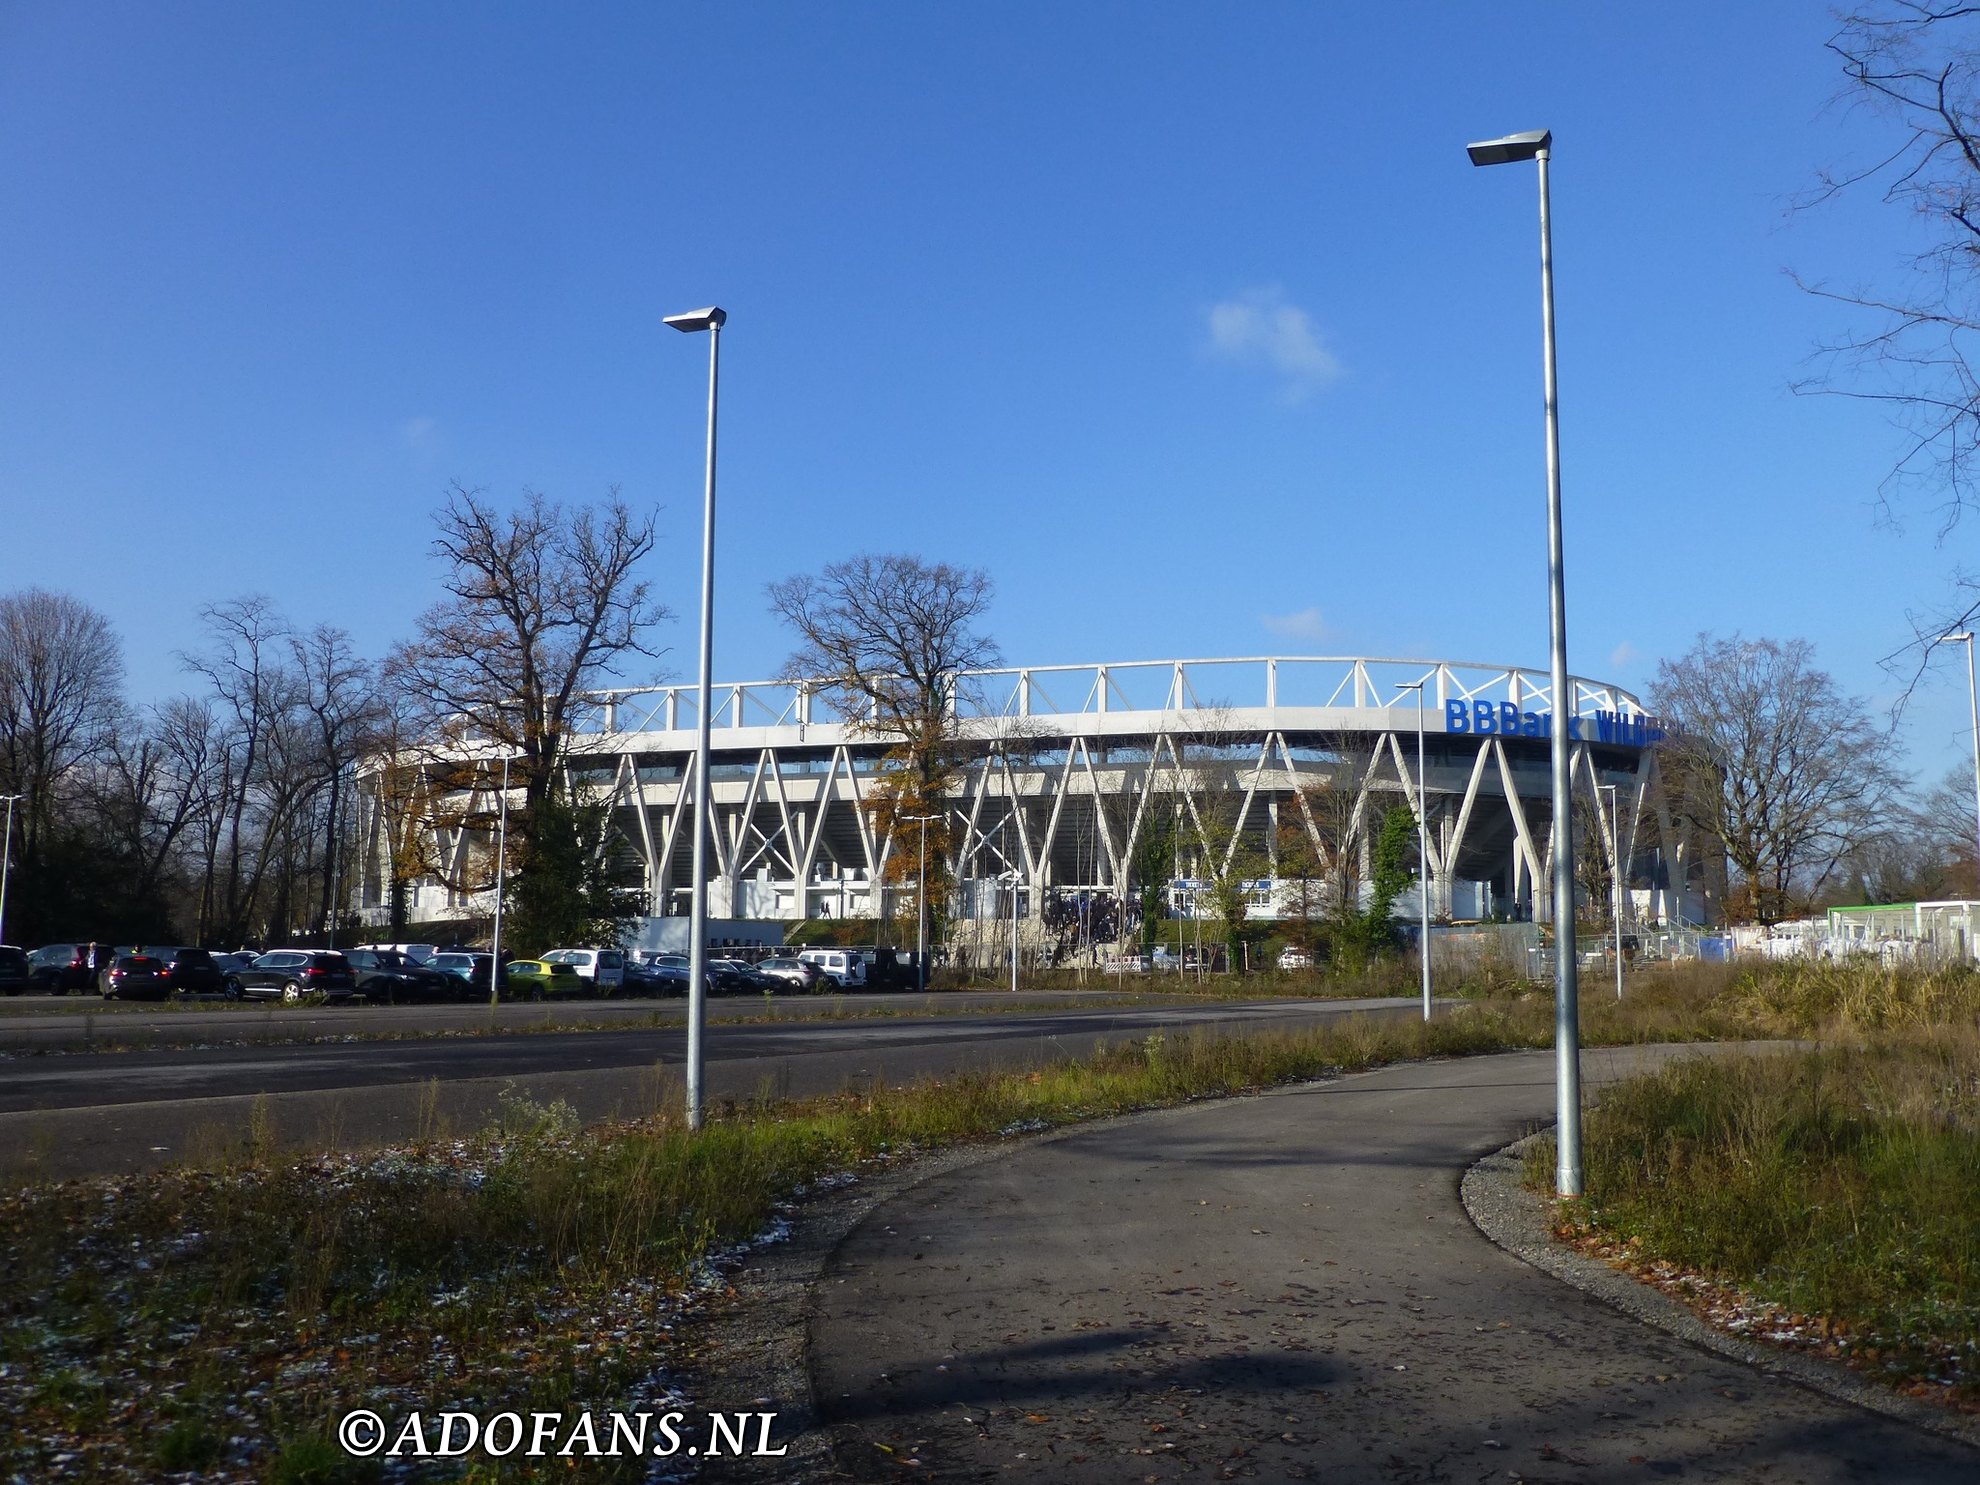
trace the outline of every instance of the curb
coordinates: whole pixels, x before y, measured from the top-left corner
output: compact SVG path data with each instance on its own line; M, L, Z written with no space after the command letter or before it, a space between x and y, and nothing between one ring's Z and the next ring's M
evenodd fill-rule
M1835 1400L1851 1404L1980 1449L1980 1418L1953 1413L1867 1380L1843 1364L1737 1337L1709 1325L1676 1299L1600 1261L1578 1254L1556 1242L1549 1232L1545 1200L1521 1184L1522 1157L1527 1144L1552 1132L1552 1126L1481 1158L1463 1174L1460 1193L1464 1209L1480 1232L1505 1252L1638 1320L1701 1348L1790 1381Z

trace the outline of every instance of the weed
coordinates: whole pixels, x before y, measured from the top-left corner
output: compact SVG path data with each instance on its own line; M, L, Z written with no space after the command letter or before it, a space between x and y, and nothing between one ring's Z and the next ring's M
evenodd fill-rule
M1754 1057L1688 1060L1610 1090L1586 1118L1584 1150L1588 1194L1573 1235L1638 1267L1668 1265L1768 1308L1768 1328L1785 1339L1811 1335L1822 1347L1896 1380L1929 1384L1966 1398L1980 1395L1972 1337L1980 1332L1980 1037L1970 1025L1922 1027L1873 1042ZM1931 985L1833 987L1824 977L1796 976L1773 987L1814 1001L1785 1014L1863 1017L1885 1025L1941 998ZM1540 1187L1552 1181L1552 1142L1537 1142L1527 1155L1526 1178Z

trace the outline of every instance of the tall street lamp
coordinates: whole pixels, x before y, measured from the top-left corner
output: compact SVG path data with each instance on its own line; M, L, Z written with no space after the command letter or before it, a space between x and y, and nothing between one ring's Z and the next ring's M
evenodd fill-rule
M1549 193L1550 131L1538 130L1467 145L1468 156L1476 167L1532 160L1538 165L1548 531L1552 709L1551 735L1553 898L1555 944L1558 1153L1557 1192L1575 1198L1583 1194L1577 969L1574 951L1574 900L1571 832L1570 724L1575 710L1567 671L1563 544L1561 520L1554 305Z
M1019 988L1019 964L1020 888L1023 878L1019 870L1014 866L1008 874L1013 904L1010 967L1010 992L1016 994Z
M710 346L699 659L699 691L692 862L686 1110L690 1130L702 1126L703 1042L705 1007L707 915L707 856L712 798L709 777L711 710L712 621L716 476L719 337L727 318L724 310L712 307L666 317L664 322L683 333L708 332Z
M1419 952L1422 984L1422 1014L1425 1022L1430 1021L1432 1000L1431 983L1430 913L1430 863L1427 848L1427 779L1425 763L1423 696L1426 680L1400 685L1399 690L1412 690L1416 692L1417 754L1417 783L1420 879L1419 884L1420 928Z
M1973 728L1976 810L1976 871L1980 873L1980 685L1975 685L1974 636L1972 630L1942 635L1937 643L1962 643L1966 644L1969 672L1969 691Z
M495 880L495 899L491 943L490 1007L499 1005L502 976L501 942L506 868L506 824L511 758L506 752L502 759L502 776L498 807L498 856Z
M919 992L925 992L927 987L927 941L928 917L926 906L926 825L942 819L938 814L900 817L903 822L920 825L920 836L918 862L918 898L917 980Z
M1623 998L1623 939L1622 928L1624 864L1621 857L1622 837L1619 812L1620 786L1612 784L1598 786L1610 796L1610 848L1612 872L1612 915L1615 963L1616 994L1619 1001Z
M15 804L25 797L19 794L0 796L6 806L4 831L0 831L0 943L4 943L4 921L7 884L11 853L11 825Z

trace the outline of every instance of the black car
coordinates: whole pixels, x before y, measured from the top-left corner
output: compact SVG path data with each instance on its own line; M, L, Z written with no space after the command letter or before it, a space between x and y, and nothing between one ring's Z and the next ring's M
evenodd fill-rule
M95 986L87 956L88 945L67 943L41 946L27 956L30 974L37 989L45 993L65 994L72 990L87 990Z
M116 956L100 978L100 993L103 999L134 999L165 1000L170 993L166 975L166 966L161 960L146 954L123 953Z
M388 1003L421 999L440 1000L453 998L454 981L450 976L428 969L398 951L355 949L343 953L356 979L357 993L368 1001Z
M357 995L357 982L351 966L343 953L303 949L284 949L263 954L247 969L236 971L231 979L241 995L256 998L276 998L292 1005L311 998L350 999Z
M745 961L726 958L709 959L708 967L713 989L718 993L777 993L788 992L794 988L789 982L763 973Z
M168 993L184 996L203 994L219 995L228 993L225 975L207 950L191 947L167 947L149 950L150 956L159 960L164 967L163 974Z
M16 947L0 945L0 994L17 995L30 988L32 980L28 954Z
M663 973L656 966L628 957L623 969L622 994L634 996L649 996L675 993L685 985L685 977L674 979Z

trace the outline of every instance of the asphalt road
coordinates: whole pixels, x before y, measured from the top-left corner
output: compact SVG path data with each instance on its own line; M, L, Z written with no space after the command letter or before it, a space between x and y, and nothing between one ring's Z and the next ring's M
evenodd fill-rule
M168 1003L102 1001L95 996L26 995L0 999L0 1051L82 1050L263 1041L293 1041L355 1034L364 1036L681 1023L687 1010L679 999L617 998L504 1003L492 1008L483 1001L385 1006L359 1003L286 1005L270 1000L234 1003L215 997ZM1165 997L1163 984L1145 981L1124 991L1112 989L998 991L868 992L789 996L725 995L708 1000L709 1020L906 1012L922 1008L939 1011L1032 1005L1144 1003Z
M1511 1257L1478 1232L1459 1203L1458 1180L1476 1158L1552 1118L1552 1054L1534 1053L1407 1065L1254 1098L1179 1108L1073 1132L927 1179L875 1207L831 1254L809 1297L809 1364L818 1410L835 1436L836 1479L1115 1482L1243 1478L1345 1482L1492 1481L1892 1482L1969 1485L1980 1477L1980 1453L1703 1350L1631 1318ZM1585 1053L1590 1087L1670 1048Z
M683 1030L668 1027L283 1045L224 1046L14 1057L0 1061L0 1176L44 1178L113 1173L223 1157L254 1132L289 1149L336 1149L478 1129L500 1115L505 1099L564 1100L585 1121L641 1116L680 1102ZM1409 1015L1413 1000L1299 1001L1278 999L1133 1008L1102 1005L1074 1011L854 1019L796 1016L764 1024L710 1026L705 1084L710 1100L825 1093L867 1078L898 1082L970 1068L1029 1065L1088 1052L1098 1043L1199 1028L1245 1030L1303 1027L1354 1014Z

